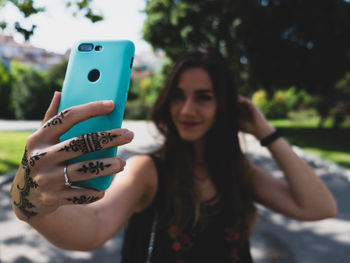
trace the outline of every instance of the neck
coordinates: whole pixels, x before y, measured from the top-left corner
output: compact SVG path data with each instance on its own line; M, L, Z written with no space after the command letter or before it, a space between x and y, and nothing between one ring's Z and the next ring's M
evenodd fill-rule
M199 141L194 144L195 160L195 165L204 165L205 161L204 160L204 145L202 141Z

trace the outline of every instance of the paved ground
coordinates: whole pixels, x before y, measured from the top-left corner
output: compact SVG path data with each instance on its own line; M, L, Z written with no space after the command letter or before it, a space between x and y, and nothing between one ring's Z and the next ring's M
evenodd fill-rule
M301 222L287 218L260 207L259 212L260 216L256 230L251 242L251 250L256 263L278 262L283 263L327 263L331 262L344 263L350 263L350 208L348 200L350 200L350 171L341 168L333 164L296 149L297 153L315 168L317 173L328 186L335 196L339 207L339 213L336 218L315 222ZM120 233L101 248L93 252L78 252L66 251L56 248L49 243L26 224L16 219L10 208L9 193L10 184L5 184L0 187L0 262L7 263L25 263L30 262L39 263L56 262L73 263L82 262L87 263L98 262L111 263L119 262L122 241ZM135 132L135 139L131 144L119 148L119 153L124 159L138 152L146 152L156 147L159 142L155 139L156 133L153 127L142 122L126 121L123 126ZM266 150L260 146L252 136L245 136L243 142L245 150L251 159L268 170L275 176L281 176L280 172ZM8 122L0 120L0 130L11 129L24 130L38 128L38 122Z

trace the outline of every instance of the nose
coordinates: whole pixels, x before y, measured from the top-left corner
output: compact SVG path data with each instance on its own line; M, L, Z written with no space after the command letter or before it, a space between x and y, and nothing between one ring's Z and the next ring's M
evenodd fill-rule
M182 106L181 110L181 114L193 114L195 111L195 106L193 100L190 98L188 98L188 100L187 98Z

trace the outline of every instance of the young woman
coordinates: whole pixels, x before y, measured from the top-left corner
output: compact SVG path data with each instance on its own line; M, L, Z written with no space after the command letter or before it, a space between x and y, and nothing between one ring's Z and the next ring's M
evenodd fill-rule
M99 247L112 237L127 223L122 256L124 262L252 262L249 249L249 237L253 230L256 216L254 202L258 202L284 215L301 220L318 220L335 216L337 212L335 200L326 187L309 166L294 153L289 145L275 130L251 101L238 95L227 62L217 50L208 49L190 53L182 57L174 67L155 105L151 115L152 119L166 140L158 151L149 155L140 155L129 158L127 165L118 157L92 161L103 163L104 169L97 174L92 172L83 173L81 168L89 162L76 163L66 166L66 161L83 154L82 150L67 152L59 150L73 142L84 143L88 136L82 136L59 143L59 137L77 123L92 117L110 113L113 109L113 103L108 101L96 102L74 107L64 113L56 115L60 97L59 92L55 95L43 121L43 126L28 138L24 158L15 178L11 192L13 208L17 216L30 224L54 244L64 249L79 250L92 250ZM285 180L278 180L248 160L241 151L238 138L238 130L254 135L267 147L283 172ZM105 175L118 172L110 188L105 193L88 189L73 189L65 184L65 177L72 182ZM127 143L133 139L133 133L124 129L106 131L116 137L100 147L106 148ZM55 125L46 125L59 118Z

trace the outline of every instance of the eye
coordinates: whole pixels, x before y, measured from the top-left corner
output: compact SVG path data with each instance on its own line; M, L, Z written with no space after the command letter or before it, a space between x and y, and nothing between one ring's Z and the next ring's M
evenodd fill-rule
M172 101L175 101L184 100L185 98L184 94L180 91L179 90L175 90L172 95L171 98Z
M200 102L211 101L213 98L213 96L206 94L201 94L197 96L196 99L196 100Z

